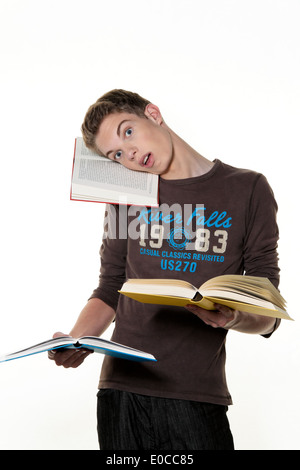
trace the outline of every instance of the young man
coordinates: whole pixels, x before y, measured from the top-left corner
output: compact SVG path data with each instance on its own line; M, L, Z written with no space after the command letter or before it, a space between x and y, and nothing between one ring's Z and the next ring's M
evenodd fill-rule
M157 363L136 363L105 356L101 374L98 397L98 430L101 449L213 450L234 448L226 413L232 401L226 384L225 367L225 342L228 329L269 337L278 326L280 321L266 317L247 314L216 304L214 312L195 307L181 308L165 306L141 304L117 293L126 278L182 278L199 287L206 279L223 274L243 274L268 277L277 288L279 281L279 272L276 252L278 237L276 218L277 207L271 190L264 176L249 170L236 169L217 160L212 163L194 150L167 126L158 107L136 94L120 90L114 90L101 97L88 111L81 129L87 146L132 170L159 174L160 208L131 207L127 210L124 222L124 207L113 205L107 206L106 229L101 249L101 268L99 285L82 311L70 334L76 337L83 335L101 335L111 322L116 320L112 340L155 354ZM59 366L78 367L89 353L81 351L64 351L49 355ZM123 233L125 224L127 237L120 235L119 228Z

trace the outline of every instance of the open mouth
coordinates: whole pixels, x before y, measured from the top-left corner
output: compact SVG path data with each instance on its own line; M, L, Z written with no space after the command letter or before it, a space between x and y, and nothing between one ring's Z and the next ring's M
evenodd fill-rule
M149 164L150 162L151 153L147 153L149 154L145 155L141 162L143 166L147 166L148 162Z

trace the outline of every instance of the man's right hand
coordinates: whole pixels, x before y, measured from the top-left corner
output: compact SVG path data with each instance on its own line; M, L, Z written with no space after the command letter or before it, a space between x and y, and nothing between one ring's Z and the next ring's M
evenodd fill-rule
M87 356L94 352L93 351L89 351L85 349L59 349L55 350L48 351L48 356L50 360L54 360L57 366L62 366L66 368L76 368L81 365ZM64 336L70 336L57 331L53 336L53 338Z

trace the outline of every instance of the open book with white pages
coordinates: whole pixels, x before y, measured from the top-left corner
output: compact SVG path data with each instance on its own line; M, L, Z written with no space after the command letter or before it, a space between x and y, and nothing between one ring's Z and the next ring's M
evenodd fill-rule
M125 359L136 361L156 361L155 357L151 354L101 338L92 336L87 336L75 339L69 336L63 336L48 340L27 348L12 353L6 354L0 357L0 362L5 362L24 357L52 350L58 350L63 348L68 349L80 348L89 350L90 351Z
M86 147L82 138L79 137L75 139L75 145L70 198L73 200L134 205L158 207L158 176L150 173L129 170L120 164L93 152Z

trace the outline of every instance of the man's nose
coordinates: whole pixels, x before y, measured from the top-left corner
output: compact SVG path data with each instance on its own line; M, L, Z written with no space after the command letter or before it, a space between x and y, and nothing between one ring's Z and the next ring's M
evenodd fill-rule
M135 147L130 147L129 149L128 147L127 154L127 158L130 160L134 160L136 156L137 152L137 148Z

